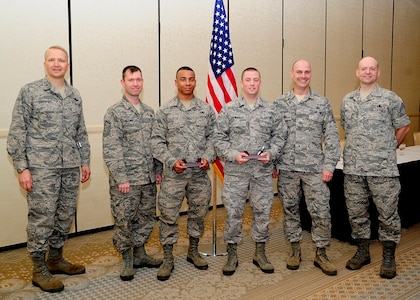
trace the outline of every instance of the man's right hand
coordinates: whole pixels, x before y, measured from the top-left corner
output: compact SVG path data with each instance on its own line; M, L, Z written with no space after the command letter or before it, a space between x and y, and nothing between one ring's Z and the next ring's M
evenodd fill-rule
M187 167L186 167L184 162L182 161L184 160L177 160L173 166L174 171L178 174L182 173Z
M249 158L245 158L250 154L243 152L241 152L236 155L236 160L239 164L243 164L249 161Z
M121 193L126 193L130 192L130 184L129 182L125 182L127 183L120 184L119 183L118 188Z
M30 169L26 169L19 174L18 175L18 180L20 185L24 190L28 192L32 192L32 176L29 170Z

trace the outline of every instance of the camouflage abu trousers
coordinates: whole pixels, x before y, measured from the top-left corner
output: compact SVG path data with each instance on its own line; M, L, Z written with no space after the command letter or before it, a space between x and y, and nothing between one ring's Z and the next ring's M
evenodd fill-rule
M110 186L111 208L112 214L114 218L114 229L113 242L117 250L121 253L133 247L139 247L147 242L156 222L156 183L152 183L144 185L136 185L130 186L130 191L124 194L119 191L117 186Z
M312 220L311 234L313 242L317 247L325 247L330 244L331 232L331 222L330 207L329 203L330 199L330 192L327 184L323 182L321 173L317 173L295 172L280 170L278 178L278 188L280 199L282 203L284 215L284 228L286 236L288 242L299 242L302 238L302 232L299 205L303 191L307 208Z
M239 243L242 239L242 217L244 212L244 208L249 192L249 202L251 206L253 216L251 237L256 242L266 242L269 238L269 226L270 214L274 196L272 178L271 174L255 178L252 173L243 172L234 174L225 174L224 185L222 193L222 200L227 213L224 236L224 240L228 243Z
M189 236L197 238L201 237L204 231L204 220L208 210L211 197L211 183L206 171L198 173L188 173L168 176L164 176L161 184L161 188L158 197L158 207L161 213L159 217L160 223L159 227L160 231L160 241L162 245L177 243L179 232L177 221L184 197L187 199L188 208L187 231Z
M80 176L80 168L52 169L31 168L30 171L32 176L33 182L32 192L27 192L28 213L27 236L27 248L30 253L37 252L47 252L50 246L54 248L61 248L65 243L75 215L79 188Z
M369 206L369 198L371 196L379 214L378 218L379 222L379 228L378 233L380 241L392 241L396 243L400 242L401 230L401 224L398 209L399 194L401 189L400 182L398 177L381 177L359 176L344 174L344 191L352 232L352 238L357 239L371 239L371 230L368 210Z

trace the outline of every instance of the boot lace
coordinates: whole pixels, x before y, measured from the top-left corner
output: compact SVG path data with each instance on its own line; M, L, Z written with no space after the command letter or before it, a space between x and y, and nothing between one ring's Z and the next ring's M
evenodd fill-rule
M298 256L299 250L297 245L293 245L292 247L292 251L290 256L293 257L294 257Z
M367 257L367 252L366 250L362 248L358 248L355 254L352 259L353 260L359 261L363 259L366 255Z
M392 251L388 249L386 249L384 250L383 263L384 265L388 265L388 266L392 265L393 261L393 258Z
M325 261L330 263L330 261L328 257L327 256L325 251L319 251L318 254L318 258L319 256L320 260Z

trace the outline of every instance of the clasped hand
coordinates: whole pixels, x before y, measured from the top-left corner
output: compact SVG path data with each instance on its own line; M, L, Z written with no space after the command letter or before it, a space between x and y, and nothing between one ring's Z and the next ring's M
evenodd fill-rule
M182 159L178 159L173 166L174 171L178 174L179 174L183 172L188 168L185 164L185 163ZM200 164L199 168L203 170L207 170L209 167L209 163L206 158L201 158L200 160Z

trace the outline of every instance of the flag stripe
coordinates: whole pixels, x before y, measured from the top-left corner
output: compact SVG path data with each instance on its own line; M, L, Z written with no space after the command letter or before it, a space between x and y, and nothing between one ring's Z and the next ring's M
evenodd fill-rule
M236 94L234 94L234 98L232 100L232 97L231 90L229 90L232 86L230 79L227 75L226 72L231 71L231 68L222 75L217 80L223 92L223 99L225 100L225 104L233 100L236 98Z
M208 75L208 89L207 102L212 105L216 112L216 113L220 113L221 110L223 106L218 100L217 102L218 96L217 98L216 92L213 86L212 82L210 78L210 75ZM217 84L216 87L217 89Z
M224 165L222 161L218 158L217 157L213 164L213 167L214 171L218 177L221 182L223 183L224 181Z
M234 100L237 96L238 95L237 90L235 75L232 68L231 68L227 70L223 76L225 82L225 86L228 90L229 97L234 96L234 98L231 98L230 101ZM226 81L225 79L226 76ZM228 83L227 81L228 79Z

